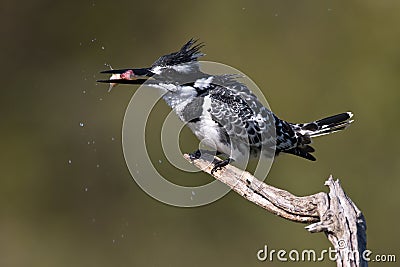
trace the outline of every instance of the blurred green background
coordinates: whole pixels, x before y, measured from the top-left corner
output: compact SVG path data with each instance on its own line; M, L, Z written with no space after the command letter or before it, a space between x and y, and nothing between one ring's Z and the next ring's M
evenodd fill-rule
M176 50L191 37L199 38L206 43L204 60L220 62L237 68L254 80L263 91L273 111L288 121L303 122L349 110L355 113L355 124L345 132L315 140L317 162L311 162L288 155L281 156L276 160L268 177L268 183L299 195L307 195L327 189L322 185L330 173L340 179L347 193L363 212L367 221L368 248L377 254L395 254L400 257L398 215L400 177L399 134L400 96L400 2L396 1L154 1L16 1L2 0L0 11L2 88L0 102L2 125L1 129L0 230L0 266L309 266L335 266L334 262L258 262L256 252L265 245L272 249L326 249L331 245L323 234L309 234L302 225L283 220L246 201L232 192L217 202L198 208L177 208L160 203L144 193L132 179L124 161L121 142L121 131L124 112L136 87L121 86L108 93L108 86L95 83L106 62L115 68L148 66L159 56ZM152 132L150 152L163 160L158 131L163 117L170 109L160 102L148 123ZM211 180L206 174L186 174L175 169L165 161L156 168L183 184L202 184ZM186 129L181 135L184 152L193 150L199 142ZM383 263L378 266L396 266L396 263Z

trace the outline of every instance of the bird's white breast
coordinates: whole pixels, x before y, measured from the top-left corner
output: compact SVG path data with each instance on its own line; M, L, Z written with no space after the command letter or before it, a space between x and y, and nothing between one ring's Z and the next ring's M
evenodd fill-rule
M230 148L228 145L221 142L221 128L218 123L213 120L209 111L211 107L211 99L209 96L205 96L202 108L202 112L200 116L200 120L194 123L189 123L188 125L189 127L199 140L201 140L203 144L212 148L216 149L221 152L225 153L229 155L230 153Z

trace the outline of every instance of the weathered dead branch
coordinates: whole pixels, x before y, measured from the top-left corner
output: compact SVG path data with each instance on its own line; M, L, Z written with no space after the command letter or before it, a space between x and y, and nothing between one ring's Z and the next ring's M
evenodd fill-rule
M345 193L339 181L329 177L325 184L330 189L329 193L321 192L313 195L300 197L294 195L284 190L273 187L257 179L249 173L239 169L232 165L229 165L211 175L211 170L212 166L209 161L202 159L191 160L187 154L183 156L197 167L233 189L237 193L243 197L268 211L281 217L295 222L308 223L312 223L305 227L311 233L321 232L325 233L337 252L336 260L337 266L344 267L364 267L368 266L368 262L362 257L363 253L366 249L366 223L363 214Z

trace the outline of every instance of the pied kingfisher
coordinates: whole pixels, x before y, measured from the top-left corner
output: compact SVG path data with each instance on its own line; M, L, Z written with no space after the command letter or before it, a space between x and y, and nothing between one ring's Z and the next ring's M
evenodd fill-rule
M99 80L99 82L110 83L110 89L117 84L141 84L145 82L149 86L158 88L162 91L164 100L176 113L179 117L192 131L198 139L215 148L219 154L224 154L229 157L225 160L214 162L212 173L233 161L253 156L265 155L274 156L282 152L299 156L312 161L317 160L311 153L316 150L310 145L313 137L329 134L344 129L352 123L352 112L346 112L308 123L291 123L280 119L271 111L262 105L255 95L243 84L238 81L238 76L229 74L221 75L212 75L201 72L198 58L204 55L200 50L204 44L198 44L196 40L191 39L179 51L162 56L153 63L151 67L135 69L134 68L102 71L113 75L107 80ZM199 158L202 151L198 150L190 155L192 159Z

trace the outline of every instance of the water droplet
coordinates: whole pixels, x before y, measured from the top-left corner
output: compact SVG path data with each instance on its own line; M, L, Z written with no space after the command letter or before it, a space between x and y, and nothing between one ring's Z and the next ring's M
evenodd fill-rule
M115 239L114 240L113 238L112 243L115 243Z
M101 165L97 164L96 167L99 168L100 166Z
M87 192L88 190L87 186L86 188L85 186L84 191Z
M79 124L80 127L83 127L84 125L83 121L82 123L81 121Z
M71 164L72 162L72 160L68 160L68 163Z
M84 93L82 94L86 94L86 90L81 91Z
M121 238L124 238L124 234L121 234Z
M105 48L106 47L102 46L101 49L104 50Z
M111 140L114 141L115 139L116 138L112 137Z
M196 195L195 191L192 191L191 193L193 196Z
M161 165L162 161L160 158L158 161Z
M98 99L101 101L104 99L100 98Z

